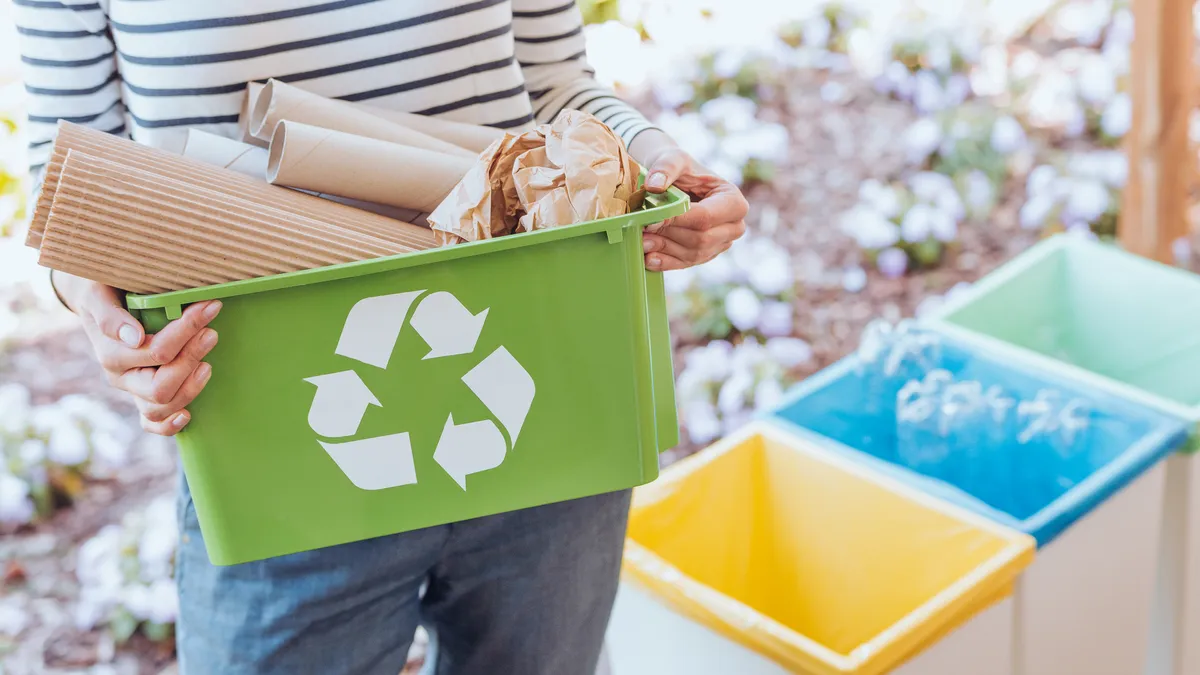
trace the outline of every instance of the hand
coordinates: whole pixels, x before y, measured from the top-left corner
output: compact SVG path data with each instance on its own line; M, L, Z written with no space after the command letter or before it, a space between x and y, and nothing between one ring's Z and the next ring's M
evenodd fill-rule
M186 309L181 317L171 322L157 334L147 336L139 322L123 308L116 289L74 277L69 277L58 284L64 301L80 316L86 333L111 384L133 395L140 414L142 428L149 433L172 436L187 425L191 418L186 408L204 388L211 374L211 366L201 361L217 343L217 332L205 326L220 312L221 302L213 301L193 304Z
M733 242L744 234L748 203L738 188L702 166L662 133L655 130L640 133L630 151L648 158L644 164L650 167L645 187L648 192L662 193L672 184L700 201L693 203L689 211L645 232L643 236L647 269L661 271L679 269L707 262L728 249ZM647 145L653 146L649 152L645 151Z

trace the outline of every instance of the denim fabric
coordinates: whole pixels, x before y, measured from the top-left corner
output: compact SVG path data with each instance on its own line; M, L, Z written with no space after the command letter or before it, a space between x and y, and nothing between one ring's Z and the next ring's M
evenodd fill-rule
M630 492L623 491L228 567L215 567L209 563L186 482L182 481L179 509L181 540L176 567L180 596L178 647L182 675L397 675L402 668L418 622L436 635L436 675L593 675L617 587Z

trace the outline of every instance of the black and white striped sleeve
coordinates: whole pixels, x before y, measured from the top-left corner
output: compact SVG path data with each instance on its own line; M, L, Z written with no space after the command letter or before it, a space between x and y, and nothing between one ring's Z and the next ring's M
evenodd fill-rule
M540 123L549 122L563 109L578 109L594 115L609 126L629 144L639 133L653 127L640 112L617 97L614 92L594 79L594 72L587 63L582 15L574 0L512 0L515 52L533 103L535 119Z
M47 159L58 121L62 119L90 126L110 133L126 135L115 49L102 3L88 0L14 0L16 21L27 100L30 171L37 181Z

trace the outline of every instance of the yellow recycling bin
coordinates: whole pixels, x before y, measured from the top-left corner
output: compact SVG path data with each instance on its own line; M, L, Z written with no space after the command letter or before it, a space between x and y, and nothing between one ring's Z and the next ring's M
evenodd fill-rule
M1012 671L1012 582L1034 557L1035 539L928 496L764 422L757 422L710 448L668 469L656 483L637 489L631 514L622 583L606 639L612 675L765 675L804 674L1009 675Z

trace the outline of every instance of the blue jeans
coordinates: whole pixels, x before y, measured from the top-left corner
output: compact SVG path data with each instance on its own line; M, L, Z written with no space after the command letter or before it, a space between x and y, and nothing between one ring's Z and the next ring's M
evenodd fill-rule
M418 622L428 627L436 637L436 675L593 675L617 587L630 492L622 491L227 567L209 564L190 495L183 480L179 509L181 541L175 565L180 595L178 647L182 675L396 675L402 670Z

